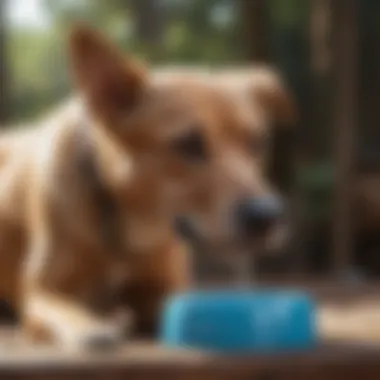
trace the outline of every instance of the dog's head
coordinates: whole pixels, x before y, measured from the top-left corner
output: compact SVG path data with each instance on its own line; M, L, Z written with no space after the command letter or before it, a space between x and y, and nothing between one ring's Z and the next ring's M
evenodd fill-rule
M96 33L83 28L77 28L71 38L71 59L76 82L88 105L90 112L97 122L96 133L101 135L101 141L109 141L104 148L106 168L110 181L121 195L125 193L128 213L136 209L140 215L145 213L153 218L165 216L166 220L177 222L189 233L210 245L224 250L258 241L270 240L277 224L282 222L284 207L282 200L268 182L265 173L265 163L270 141L270 124L276 120L289 121L293 116L292 103L278 76L270 70L260 69L237 73L228 71L207 75L187 74L155 74L147 71L139 64L123 56L112 46Z

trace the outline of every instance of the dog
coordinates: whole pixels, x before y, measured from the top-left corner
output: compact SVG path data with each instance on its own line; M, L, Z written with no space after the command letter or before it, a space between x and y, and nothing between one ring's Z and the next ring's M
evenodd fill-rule
M256 239L270 240L273 231L283 216L283 205L268 182L264 170L269 138L269 125L274 120L290 121L295 113L290 94L275 71L269 69L241 71L238 75L232 70L203 74L187 72L153 72L132 57L126 57L97 31L82 25L73 28L68 45L69 64L76 95L32 128L16 132L4 132L0 140L0 297L19 312L23 331L36 341L52 341L66 348L75 349L112 345L119 342L130 318L117 313L118 307L132 313L135 331L149 335L154 333L160 308L165 297L188 287L191 280L188 248L173 226L184 226L216 252L226 252L236 246L248 246Z

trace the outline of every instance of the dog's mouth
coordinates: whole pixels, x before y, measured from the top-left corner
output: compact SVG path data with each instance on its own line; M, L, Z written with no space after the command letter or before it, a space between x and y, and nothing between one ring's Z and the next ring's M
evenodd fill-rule
M234 236L211 241L201 230L194 221L193 219L186 216L180 216L175 219L174 226L176 233L184 240L193 246L196 247L208 248L212 250L218 249L222 252L229 251L247 250L273 252L281 248L285 243L289 234L288 224L285 220L281 220L271 225L265 225L254 234L234 234Z
M285 221L281 221L260 231L260 233L250 236L237 236L233 238L221 239L217 241L211 241L203 234L192 219L184 216L175 219L175 229L177 233L190 247L194 276L199 280L211 281L216 277L218 281L221 277L229 282L238 284L250 282L253 277L254 265L255 258L262 256L276 256L282 249L285 245L289 235L289 230L288 225Z

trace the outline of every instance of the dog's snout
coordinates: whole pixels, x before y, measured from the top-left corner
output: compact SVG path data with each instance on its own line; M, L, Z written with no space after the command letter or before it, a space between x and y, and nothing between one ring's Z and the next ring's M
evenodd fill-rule
M239 203L236 208L236 217L239 230L244 234L249 235L261 233L265 232L267 230L281 218L284 212L283 202L276 196L270 195L263 197L249 198Z

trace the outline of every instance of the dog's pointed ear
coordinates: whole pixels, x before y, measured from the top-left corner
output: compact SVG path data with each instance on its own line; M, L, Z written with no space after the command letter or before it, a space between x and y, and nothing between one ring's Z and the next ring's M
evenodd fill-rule
M256 68L252 70L247 79L250 95L269 113L276 123L281 125L292 126L298 121L298 114L295 100L292 94L280 75L275 69L264 67L262 68Z
M98 117L105 118L109 121L123 113L128 114L139 101L143 93L146 83L146 77L144 68L136 62L123 56L118 50L97 32L91 29L81 25L74 28L71 33L69 43L69 53L73 77L78 89L83 95L90 108Z

